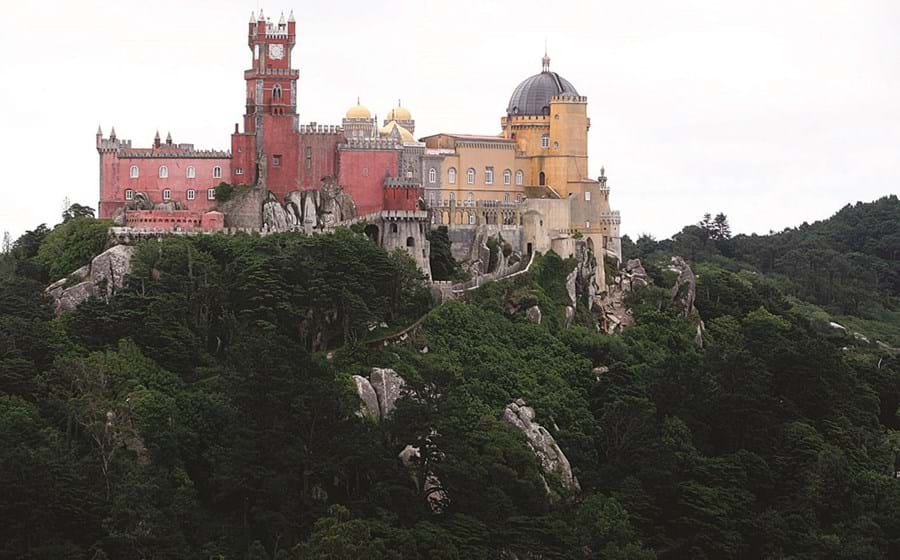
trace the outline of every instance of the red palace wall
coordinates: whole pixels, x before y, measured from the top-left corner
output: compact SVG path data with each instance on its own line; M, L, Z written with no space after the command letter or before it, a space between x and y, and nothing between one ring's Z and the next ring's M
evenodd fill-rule
M383 199L383 210L416 210L419 199L424 197L424 189L421 187L387 187L383 189L384 196Z
M277 196L279 200L284 200L284 196L289 192L298 190L298 171L297 167L298 149L298 135L293 128L293 117L264 115L263 120L263 150L267 157L267 171L266 188ZM280 164L276 160L276 156L280 156Z
M397 176L398 152L394 150L340 150L339 155L339 183L347 193L351 195L357 206L357 215L362 215L381 210L384 203L384 180L388 177L393 177Z
M316 189L322 185L322 179L327 176L335 176L337 157L337 145L344 142L343 133L336 133L314 132L306 133L300 132L299 137L299 149L298 153L299 167L299 186L301 190Z
M171 192L170 202L179 202L192 210L203 212L215 206L215 200L208 200L207 191L223 182L232 183L231 160L227 158L186 158L176 157L120 158L114 153L103 153L101 157L101 179L100 218L109 218L126 203L126 190L146 193L152 203L168 202L163 199L163 191L168 188ZM168 178L160 178L160 166L166 166L168 170ZM138 166L138 178L131 177L131 166ZM187 178L187 170L189 166L194 166L194 178ZM195 198L191 201L187 199L187 191L191 189L195 190ZM214 167L221 168L221 178L214 177Z

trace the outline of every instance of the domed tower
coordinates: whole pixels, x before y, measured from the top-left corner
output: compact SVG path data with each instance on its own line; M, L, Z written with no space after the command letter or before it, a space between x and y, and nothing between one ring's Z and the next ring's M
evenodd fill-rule
M396 122L401 127L413 134L415 133L415 122L411 115L410 111L402 106L399 99L398 101L398 106L390 110L384 120L383 126L388 126L391 121Z
M587 177L587 135L590 123L586 114L587 98L580 95L574 85L557 73L550 70L550 59L546 52L542 60L542 71L522 81L513 92L501 123L504 137L516 140L519 153L528 160L526 167L526 184L534 186L548 186L563 198L572 192L583 192L581 184Z
M360 104L359 98L357 98L357 104L348 109L342 122L344 131L347 138L369 138L375 136L375 127L376 123L368 109Z

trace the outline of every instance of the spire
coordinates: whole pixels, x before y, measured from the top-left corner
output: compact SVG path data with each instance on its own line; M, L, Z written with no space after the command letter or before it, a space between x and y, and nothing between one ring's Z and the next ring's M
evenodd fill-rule
M357 104L359 107L360 103L360 98L361 97L357 96Z
M160 135L158 130L157 128L154 139L157 140L161 139L160 138Z
M251 11L250 21L248 22L253 23L255 23L256 22L255 13L254 11Z
M98 127L96 135L101 136L103 135L101 126L98 123Z
M545 51L544 55L542 59L542 72L550 72L550 58L547 53L547 43L545 38Z
M167 134L166 140L166 144L171 145L173 141L172 138L171 134L169 131Z
M282 11L280 15L279 24L279 26L281 26L285 25L285 19L283 11Z
M112 140L116 139L116 134L114 126L113 126L111 130L110 137Z
M296 22L295 21L293 10L291 10L289 14L288 21L290 23Z
M262 7L259 12L258 19L260 21L265 21L265 18L264 13Z
M605 167L601 166L601 171L600 175L601 177L605 177Z

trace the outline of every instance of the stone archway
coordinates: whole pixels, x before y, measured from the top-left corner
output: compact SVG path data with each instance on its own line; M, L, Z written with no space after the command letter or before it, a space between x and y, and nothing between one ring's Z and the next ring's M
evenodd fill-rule
M365 226L364 231L365 235L376 244L379 244L379 227L373 224L369 224Z

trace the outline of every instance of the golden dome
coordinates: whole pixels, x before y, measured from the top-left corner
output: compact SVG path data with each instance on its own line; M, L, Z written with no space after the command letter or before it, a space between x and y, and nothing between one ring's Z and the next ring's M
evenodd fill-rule
M357 105L356 105L348 109L346 113L345 117L349 119L371 119L371 114L367 107L361 105L358 100Z
M405 108L398 106L390 110L386 117L388 121L396 121L413 120L410 111Z
M416 142L415 137L407 129L400 125L395 121L391 120L387 125L379 129L379 135L383 137L390 137L394 128L397 128L402 142L406 143L411 142Z

